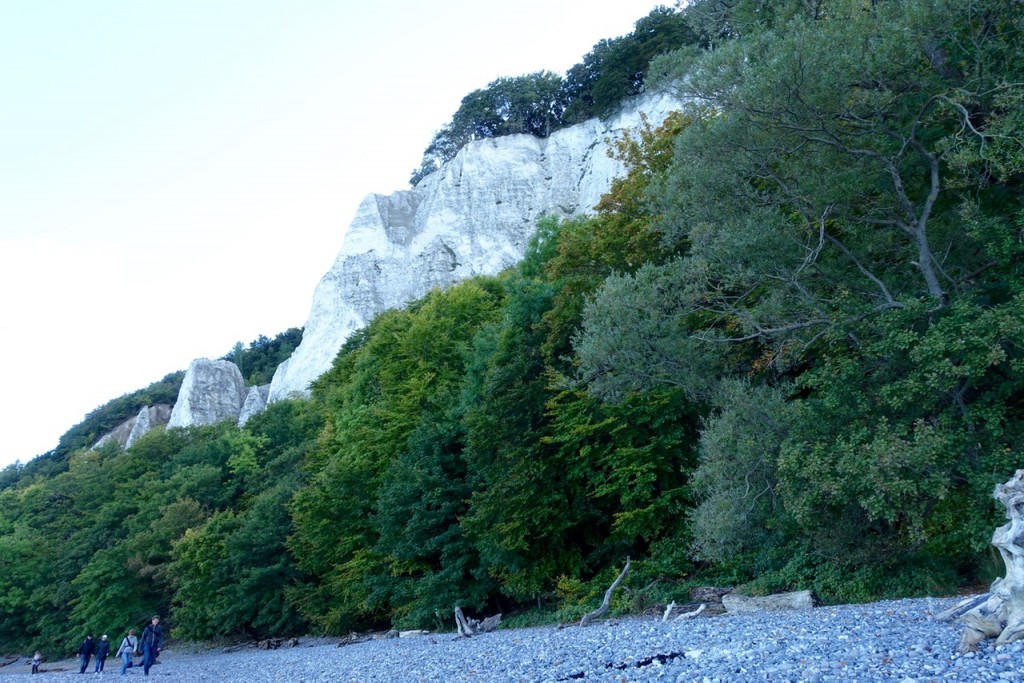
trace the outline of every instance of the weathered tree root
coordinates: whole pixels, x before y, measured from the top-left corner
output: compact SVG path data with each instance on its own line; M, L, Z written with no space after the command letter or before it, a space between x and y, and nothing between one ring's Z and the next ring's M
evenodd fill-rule
M299 640L293 637L291 638L272 638L261 640L256 643L256 647L260 649L272 650L277 649L283 646L294 647L299 646Z
M579 626L584 627L588 625L592 620L607 612L610 606L610 601L613 593L629 572L631 565L631 560L627 556L627 561L622 571L606 592L601 606L596 610L585 615L581 620Z
M460 636L469 637L492 631L496 629L500 623L502 617L501 613L488 617L482 621L471 619L467 619L459 606L455 606L454 611L458 632Z
M999 551L1006 567L1006 576L993 581L988 593L967 599L937 616L936 620L956 620L966 625L957 650L964 652L976 650L980 642L986 638L995 638L997 646L1024 639L1024 469L1020 469L1007 483L995 486L994 497L1006 506L1008 523L996 529L991 542Z

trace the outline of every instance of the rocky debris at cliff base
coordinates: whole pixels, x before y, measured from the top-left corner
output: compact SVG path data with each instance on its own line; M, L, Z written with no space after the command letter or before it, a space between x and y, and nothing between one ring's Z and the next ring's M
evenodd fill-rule
M865 682L986 681L1023 681L1024 642L996 648L989 640L976 653L958 654L959 626L934 620L934 616L957 603L957 598L929 598L814 608L809 610L748 613L662 624L659 619L625 619L597 622L588 627L509 629L463 639L450 632L426 637L370 640L338 648L337 640L301 640L298 647L267 650L185 652L173 647L161 654L162 663L150 671L155 680L169 683L200 681L258 682L263 681L393 683L425 681L507 683L511 681L591 681L743 683L749 681ZM33 683L68 680L76 669L33 677ZM14 671L1 667L0 680Z

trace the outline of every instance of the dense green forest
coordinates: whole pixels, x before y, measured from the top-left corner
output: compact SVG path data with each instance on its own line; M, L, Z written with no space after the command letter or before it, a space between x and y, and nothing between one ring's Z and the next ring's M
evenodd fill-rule
M377 317L347 342L308 400L278 401L246 424L152 431L127 451L75 443L51 469L8 469L0 487L0 642L3 650L71 647L85 630L117 632L159 611L181 639L252 637L397 626L451 629L452 607L513 615L512 623L575 618L594 607L628 555L635 566L613 608L624 612L685 597L693 584L742 585L751 592L813 588L825 602L948 593L1002 570L987 543L1002 517L990 494L1024 462L1024 9L1006 0L695 1L657 15L684 23L693 38L650 55L643 88L672 87L686 107L616 147L629 169L587 219L541 222L523 263L502 275L469 280Z

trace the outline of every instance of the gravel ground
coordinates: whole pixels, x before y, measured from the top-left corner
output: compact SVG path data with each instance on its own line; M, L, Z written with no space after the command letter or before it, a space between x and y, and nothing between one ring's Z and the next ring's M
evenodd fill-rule
M1024 642L997 649L984 645L978 653L956 654L960 626L934 621L933 615L954 604L958 598L929 598L816 608L810 611L739 614L662 623L658 620L623 619L600 622L585 628L574 627L503 630L464 640L448 633L337 646L337 640L305 639L297 647L268 651L254 649L191 651L173 647L162 652L160 664L151 670L150 679L168 683L181 681L428 682L664 681L714 683L753 681L899 681L903 683L934 681L1024 681ZM31 682L66 681L79 676L76 661L44 663L44 671ZM28 667L20 664L0 668L0 678L29 676ZM106 678L119 677L120 662L112 658L107 663ZM128 678L142 680L142 669L130 669Z

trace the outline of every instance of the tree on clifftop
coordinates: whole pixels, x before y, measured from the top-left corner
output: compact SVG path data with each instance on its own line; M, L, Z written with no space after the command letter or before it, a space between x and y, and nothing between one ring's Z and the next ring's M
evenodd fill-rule
M547 70L516 77L502 77L493 81L485 88L474 91L463 98L451 121L437 132L425 152L421 166L413 175L410 182L414 184L452 158L466 143L475 140L525 132L538 137L546 137L554 130L560 127L565 106L561 77Z

